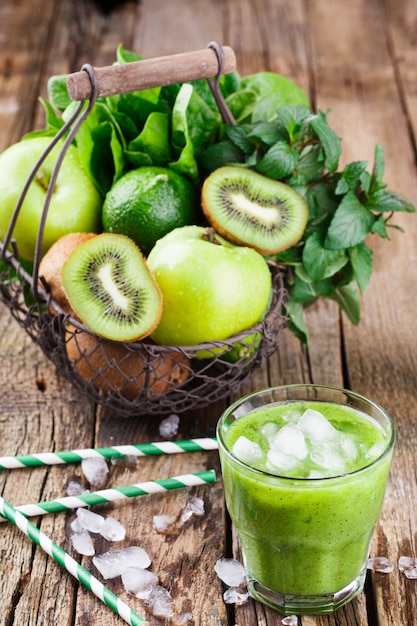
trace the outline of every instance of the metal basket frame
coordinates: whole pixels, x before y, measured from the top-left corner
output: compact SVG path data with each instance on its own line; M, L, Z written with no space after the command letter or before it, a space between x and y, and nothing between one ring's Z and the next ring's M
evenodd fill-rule
M52 139L48 148L35 165L26 183L15 209L4 240L0 242L0 257L6 268L0 275L0 298L10 310L12 315L55 365L58 371L85 396L121 416L179 413L189 409L201 408L236 392L249 377L276 349L280 333L287 323L283 310L286 295L282 273L278 267L270 265L273 281L273 296L271 305L265 318L255 326L223 341L209 342L195 346L166 346L157 344L149 339L131 343L110 342L95 335L79 321L63 310L52 298L45 281L39 273L43 236L49 204L63 159L76 134L94 106L97 96L97 81L94 68L86 63L82 68L90 77L92 94L88 101L82 100L71 117ZM43 161L52 149L64 137L64 141L49 183L38 232L32 274L21 265L13 231L28 189ZM207 80L225 124L236 124L220 90L219 82L223 72L222 49L215 41L207 45L214 49L218 58L219 70L214 79ZM67 344L89 336L94 347L88 352L80 345L78 358L70 360L67 351ZM118 363L112 354L111 344L116 344L123 355ZM244 354L236 360L230 359L230 353L240 345ZM140 374L125 371L125 364L130 360ZM181 384L171 381L179 368L183 380ZM85 367L91 368L91 378L85 378ZM115 375L119 382L116 386L111 380ZM95 361L100 363L99 367L90 365Z

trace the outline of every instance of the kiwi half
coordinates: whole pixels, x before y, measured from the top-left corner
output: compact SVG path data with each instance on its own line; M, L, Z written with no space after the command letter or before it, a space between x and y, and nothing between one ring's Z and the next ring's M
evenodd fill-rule
M70 255L62 267L62 280L64 289L70 303L76 314L85 325L96 334L108 339L127 342L140 339L150 334L158 324L162 313L162 296L156 281L139 249L131 239L123 235L103 233L78 246Z
M270 179L252 170L237 166L224 166L216 170L205 179L202 190L202 207L207 220L216 231L230 241L234 243L254 248L263 255L267 255L279 252L295 244L303 236L309 215L308 206L299 193L284 183Z
M115 394L132 401L144 392L148 395L162 395L184 383L190 375L190 361L183 354L173 351L169 351L156 355L147 354L145 350L129 348L125 344L107 341L99 338L85 331L69 326L66 335L66 350L68 358L76 371L86 382L92 384L96 389L105 393Z

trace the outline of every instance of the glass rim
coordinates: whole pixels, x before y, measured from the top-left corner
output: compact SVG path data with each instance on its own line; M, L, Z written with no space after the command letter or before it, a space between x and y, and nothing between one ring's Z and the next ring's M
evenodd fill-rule
M380 405L366 396L357 392L341 387L333 385L310 383L293 383L283 385L271 386L250 392L239 398L224 410L219 419L216 426L216 435L219 446L232 461L246 470L257 474L261 477L276 479L287 482L301 482L304 484L315 484L319 482L335 481L352 477L368 470L390 453L394 446L396 435L394 422L388 412ZM307 388L325 389L350 395L350 396L367 403L386 417L391 431L385 447L381 454L364 466L352 471L330 476L308 478L310 477L295 477L287 476L258 469L247 464L235 456L227 446L222 436L221 429L227 417L239 406L253 397L273 391L282 389ZM247 413L246 416L255 411L261 407L257 407ZM272 405L281 403L279 401L269 403ZM337 402L328 400L327 403L334 404ZM293 402L290 398L287 402ZM324 402L321 399L316 402Z

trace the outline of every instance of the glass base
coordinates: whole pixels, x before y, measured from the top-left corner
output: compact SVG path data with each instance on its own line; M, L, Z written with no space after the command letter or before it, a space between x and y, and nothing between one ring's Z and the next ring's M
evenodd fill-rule
M285 615L312 615L329 614L334 612L357 596L363 589L365 580L366 570L344 588L334 593L319 595L302 595L298 596L282 594L266 587L256 580L252 578L248 578L248 589L249 593L252 598Z

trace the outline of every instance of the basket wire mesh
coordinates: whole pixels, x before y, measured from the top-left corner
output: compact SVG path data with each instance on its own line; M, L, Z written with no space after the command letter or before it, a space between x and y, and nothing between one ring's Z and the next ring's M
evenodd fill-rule
M179 413L189 409L201 408L236 392L250 376L276 349L281 331L286 325L286 318L283 312L286 294L282 274L278 266L270 265L273 284L273 297L268 313L257 325L223 341L208 342L194 346L170 346L160 345L147 338L138 342L124 343L105 340L93 333L54 301L39 270L44 229L51 196L65 153L96 101L97 81L94 69L88 64L81 68L87 72L91 82L91 96L87 102L81 101L72 116L53 139L47 151L37 162L17 204L4 240L0 242L0 249L3 268L0 272L0 297L18 323L39 346L61 374L73 384L84 396L122 416ZM48 187L37 239L33 269L27 270L20 261L18 248L13 238L13 231L27 191L42 162L50 151L65 136L64 142ZM224 122L235 123L219 89L219 81L223 71L221 47L212 41L208 46L215 50L220 65L215 80L207 79Z

